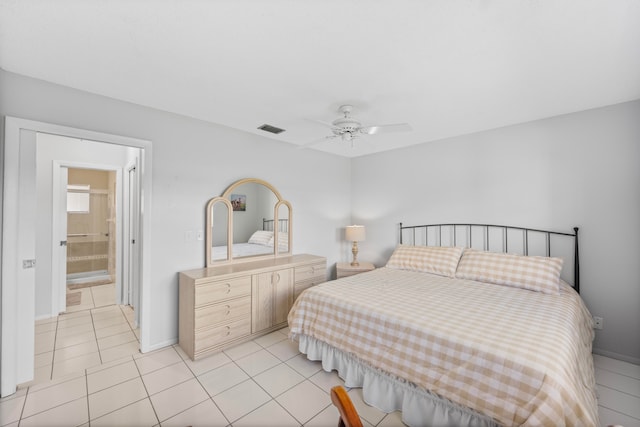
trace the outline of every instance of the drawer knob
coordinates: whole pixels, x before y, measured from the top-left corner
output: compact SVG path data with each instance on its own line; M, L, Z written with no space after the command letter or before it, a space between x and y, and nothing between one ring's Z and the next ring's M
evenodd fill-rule
M231 328L228 326L226 326L226 336L229 336L231 332Z
M227 293L230 293L231 291L231 286L228 282L226 285L227 285Z
M225 316L228 316L229 315L231 311L231 307L228 305L226 305L227 312L226 312Z

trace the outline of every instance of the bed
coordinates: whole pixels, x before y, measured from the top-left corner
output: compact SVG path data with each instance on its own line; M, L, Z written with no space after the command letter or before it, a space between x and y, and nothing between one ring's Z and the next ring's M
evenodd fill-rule
M410 426L581 425L598 425L594 372L591 351L593 333L591 317L579 295L578 231L563 233L516 227L470 224L442 224L406 227L400 224L400 242L385 267L312 287L299 296L289 314L290 337L298 341L300 351L312 360L321 360L325 371L337 370L347 387L363 387L364 401L386 412L401 410L404 422ZM559 256L556 252L568 250L569 254Z

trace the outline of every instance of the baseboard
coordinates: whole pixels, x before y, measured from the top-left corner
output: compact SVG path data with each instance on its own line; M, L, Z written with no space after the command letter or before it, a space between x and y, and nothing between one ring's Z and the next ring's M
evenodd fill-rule
M593 348L592 353L611 358L619 360L637 365L640 365L640 358L637 358L617 353L597 348Z
M102 280L111 280L111 276L105 271L97 271L95 272L91 272L90 274L82 273L71 274L67 275L67 279L66 284L77 284L95 281Z
M140 352L142 353L146 353L168 347L178 343L178 339L174 338L163 342L154 344L147 347L143 349L141 345Z

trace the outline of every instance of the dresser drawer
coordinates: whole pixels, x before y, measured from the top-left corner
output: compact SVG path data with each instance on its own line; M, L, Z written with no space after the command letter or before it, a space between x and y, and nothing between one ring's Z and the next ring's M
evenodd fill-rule
M195 329L211 326L238 318L250 316L251 312L251 299L249 295L224 302L195 309L195 314L194 325Z
M322 282L324 282L324 278L322 279L317 278L315 279L311 279L295 283L294 292L294 300L297 299L300 294L305 290L313 286Z
M296 284L300 282L315 279L323 279L320 281L324 282L326 275L326 262L317 263L298 267L295 268L295 280Z
M228 280L210 282L196 286L195 291L195 306L198 307L209 304L251 294L251 276L244 276Z
M222 326L196 331L195 336L195 354L208 349L217 345L223 344L228 341L248 335L251 333L251 321L250 317L246 317L234 321Z

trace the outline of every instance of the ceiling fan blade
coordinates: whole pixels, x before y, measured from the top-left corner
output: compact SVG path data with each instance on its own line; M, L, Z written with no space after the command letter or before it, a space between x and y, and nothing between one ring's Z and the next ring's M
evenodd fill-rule
M333 124L319 120L313 119L304 119L306 120L315 123L320 124L333 130L334 129L338 129Z
M331 135L333 136L328 136L315 140L299 145L297 148L301 149L313 146L332 139L336 138L336 135Z
M402 132L411 131L412 129L410 125L406 123L401 123L397 124L393 124L373 126L369 126L361 128L359 132L370 135L381 133L396 132Z

